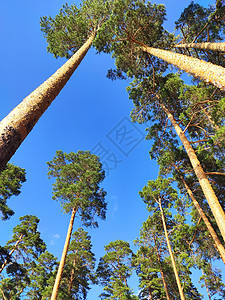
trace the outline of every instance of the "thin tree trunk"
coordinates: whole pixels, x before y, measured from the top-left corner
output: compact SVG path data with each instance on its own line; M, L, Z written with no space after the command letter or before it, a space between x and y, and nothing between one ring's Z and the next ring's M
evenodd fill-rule
M165 106L165 105L159 102L160 105L168 117L171 122L185 149L192 165L194 171L197 177L203 192L207 200L216 221L221 233L224 240L225 242L225 214L219 202L217 197L214 192L210 183L206 176L205 172L202 168L200 163L195 152L187 138L180 127L175 120L173 116L170 112Z
M221 43L215 43L205 42L203 43L191 43L175 45L175 47L180 48L191 48L207 50L211 50L216 51L225 52L225 42Z
M159 263L161 276L163 283L163 284L165 291L167 300L171 300L169 293L167 284L166 282L164 273L162 267L161 262L161 258L157 247L156 245L156 249L157 259ZM154 237L155 246L156 244L155 238Z
M151 289L150 287L148 288L149 300L153 300Z
M142 44L142 50L167 62L168 63L173 65L190 74L216 86L225 91L225 68L222 67L199 59L180 54L171 52L166 50L159 49L148 47ZM139 44L141 43L135 41Z
M205 285L207 292L207 293L209 300L211 300L211 296L210 295L207 283L205 279L205 277L204 278ZM203 276L205 276L205 275L203 269L201 269Z
M8 300L7 299L4 294L3 290L0 288L0 291L4 300Z
M23 234L21 235L20 236L18 240L15 244L14 247L9 254L10 257L13 253L14 253L17 248L19 244L22 240L23 238ZM0 269L0 273L2 272L5 267L8 263L8 259L6 259L2 265Z
M92 34L80 49L61 67L50 77L29 95L2 120L0 124L0 171L4 168L5 164L9 161L20 145L27 136L42 115L59 93L65 85L81 62L84 57L91 46L96 34L92 32Z
M180 173L180 177L192 201L198 212L205 224L214 242L214 245L219 254L221 258L225 265L225 249L221 243L219 239L210 222L194 196L193 192L192 191L187 184L183 176ZM177 166L174 167L178 170Z
M59 288L65 263L68 250L70 242L73 226L75 217L77 210L77 208L73 208L73 209L70 221L66 238L63 251L58 270L55 281L51 297L51 300L56 300L57 298Z
M73 283L74 276L75 270L74 270L76 263L76 259L74 259L73 263L73 267L70 275L70 277L69 287L68 290L70 296L71 294Z
M185 298L181 284L178 273L176 266L175 260L173 254L169 239L167 230L165 218L163 210L161 203L161 201L158 202L160 208L161 214L163 225L164 230L166 239L169 252L171 259L174 272L178 288L181 299L181 300L185 300Z

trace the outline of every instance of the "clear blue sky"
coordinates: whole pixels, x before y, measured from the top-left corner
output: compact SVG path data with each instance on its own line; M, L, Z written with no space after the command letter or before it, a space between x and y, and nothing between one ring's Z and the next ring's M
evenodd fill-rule
M50 251L60 259L70 216L62 214L59 204L51 199L52 182L47 178L47 169L46 162L52 159L57 149L66 152L95 149L100 144L115 158L120 162L114 164L106 157L109 167L113 169L109 173L103 185L107 193L108 208L106 221L100 221L98 229L88 230L92 237L93 249L96 255L97 259L104 254L104 245L119 238L131 242L139 236L139 229L148 216L145 207L137 194L149 180L156 178L158 170L155 161L150 161L148 153L151 143L143 139L144 127L139 126L135 129L129 122L129 116L132 106L125 90L127 83L119 81L112 82L106 78L107 70L113 67L113 60L107 55L96 55L92 48L60 94L43 116L11 160L15 164L26 169L27 175L27 181L23 186L21 196L10 199L9 206L15 211L15 215L8 221L0 222L1 233L0 244L4 245L11 236L13 227L17 225L19 217L28 214L33 214L40 218L39 230ZM53 73L64 63L65 59L56 59L50 54L46 52L46 42L40 30L39 20L41 16L48 15L54 16L65 2L61 0L41 0L37 1L23 0L8 0L1 3L0 21L1 35L0 46L1 68L0 78L1 102L0 119L5 116L26 96ZM189 0L164 0L155 2L165 4L167 8L167 29L173 31L174 23L182 11L190 2ZM114 135L114 129L124 125L134 134L132 143L121 150L115 144ZM89 294L88 299L97 299L98 290L94 289ZM214 3L214 1L198 0L199 4L205 5ZM75 219L74 230L80 226L79 220ZM137 291L137 286L133 285L134 290ZM67 1L70 5L75 1ZM137 282L133 278L132 283Z

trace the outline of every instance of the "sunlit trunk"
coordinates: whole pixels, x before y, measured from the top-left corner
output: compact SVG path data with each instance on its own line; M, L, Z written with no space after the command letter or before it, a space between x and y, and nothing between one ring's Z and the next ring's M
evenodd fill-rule
M176 280L179 292L181 299L181 300L185 300L185 298L181 284L178 273L176 266L175 260L174 257L170 243L167 230L165 218L163 210L161 203L161 201L158 201L161 213L162 221L165 235L166 239L167 245L169 252L172 263L172 265Z
M59 266L56 277L53 290L52 293L51 300L56 300L57 298L58 293L64 267L68 250L72 233L73 226L75 217L77 210L78 209L74 208L73 209L70 221L66 238L63 251L62 254Z
M173 116L163 103L159 103L162 108L167 115L173 126L183 145L186 151L192 165L194 171L196 175L201 187L204 194L207 200L213 214L219 228L222 236L225 242L225 214L211 185L208 179L207 178L205 173L201 166L201 165L193 148L184 133L181 128L176 121Z
M193 43L181 44L175 45L175 47L180 48L191 48L207 50L218 51L225 52L225 42L221 43L215 43L205 42L203 43Z
M190 189L182 175L180 175L180 177L192 201L198 212L205 224L214 242L214 245L225 265L225 249L221 243L219 239L210 222L194 196L191 189Z
M192 75L216 86L225 91L225 68L199 59L180 54L171 52L166 50L158 49L145 46L142 45L142 50L167 62Z
M60 68L50 77L28 96L4 118L0 124L0 171L4 168L5 164L9 161L20 145L27 136L42 115L63 88L73 73L79 65L89 49L90 48L95 37L94 32L79 50Z

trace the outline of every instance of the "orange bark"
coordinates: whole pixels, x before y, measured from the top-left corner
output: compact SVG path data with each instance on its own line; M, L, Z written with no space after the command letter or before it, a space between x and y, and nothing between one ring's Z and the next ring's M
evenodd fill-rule
M195 152L187 138L182 130L170 112L165 106L164 104L160 103L159 103L162 108L167 115L168 118L171 122L184 147L186 151L192 165L194 171L197 177L203 192L207 200L216 221L222 236L225 242L225 214L211 185L203 169L202 170L201 164Z
M145 46L141 44L142 46L142 50L167 62L168 63L173 65L190 74L216 86L225 91L225 68L222 67L199 59L180 54L171 52L166 50L158 49Z
M209 50L225 52L225 42L221 43L215 43L205 42L203 43L193 43L181 44L175 45L175 47L180 48L193 48L198 49Z
M0 124L0 171L10 159L27 136L42 115L59 93L65 85L81 62L84 57L91 46L96 34L93 33L79 50L60 68L50 77L29 95L2 120Z

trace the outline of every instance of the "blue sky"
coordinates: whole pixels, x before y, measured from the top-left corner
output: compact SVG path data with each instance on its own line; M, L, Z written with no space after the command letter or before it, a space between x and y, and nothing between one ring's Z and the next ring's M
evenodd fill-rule
M113 67L113 61L109 56L102 54L96 55L95 50L91 49L60 94L43 116L11 160L15 164L26 169L27 175L27 181L23 186L21 195L10 199L9 206L15 211L15 215L8 221L0 222L1 233L0 244L3 245L11 236L13 227L17 225L19 217L28 214L33 214L40 218L39 230L50 251L56 256L60 258L70 216L62 213L59 204L51 199L52 181L47 178L47 169L46 162L52 159L57 149L66 152L96 149L100 144L108 153L104 160L110 165L111 169L103 185L107 193L108 208L106 221L99 221L99 229L88 230L92 237L93 249L96 255L97 259L104 254L104 246L115 239L122 239L131 242L138 237L141 225L147 218L147 211L138 194L148 180L155 179L157 175L157 167L155 161L150 161L148 152L151 145L150 141L143 140L145 126L132 127L128 117L133 106L125 90L127 83L123 81L112 82L106 78L107 70ZM0 50L1 64L0 87L2 99L0 114L1 119L5 116L25 97L60 67L66 59L56 59L50 54L46 52L46 41L43 37L39 23L40 17L46 15L54 16L65 2L61 0L35 1L23 0L19 1L9 0L1 4L0 26L1 30ZM190 2L189 0L164 0L155 2L165 4L167 8L167 19L166 26L168 30L173 31L174 23L182 11ZM115 140L115 130L121 129L121 124L126 126L132 133L132 143L124 148L119 147ZM87 299L96 299L98 294L97 289L93 289ZM205 5L214 3L214 1L198 0L199 4ZM74 230L80 226L79 219L75 219ZM117 163L112 164L109 160L109 156L117 159ZM136 280L132 279L133 287L137 292ZM67 1L70 5L75 1Z

